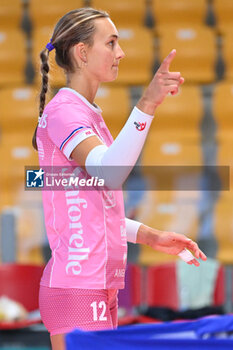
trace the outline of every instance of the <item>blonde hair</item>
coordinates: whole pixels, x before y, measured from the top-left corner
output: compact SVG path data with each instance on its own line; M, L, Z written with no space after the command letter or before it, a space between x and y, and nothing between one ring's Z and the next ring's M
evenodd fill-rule
M91 47L93 44L93 38L95 31L95 19L100 18L109 18L109 14L104 11L101 11L88 7L73 10L64 15L58 22L56 25L50 42L55 47L55 59L57 64L67 73L76 71L70 54L70 50L76 43L82 42ZM49 65L48 61L49 57L49 50L46 48L40 52L41 66L42 84L40 93L39 116L40 118L42 115L44 110L46 98L46 94L48 90L48 81ZM37 124L32 141L33 147L37 150L36 138Z

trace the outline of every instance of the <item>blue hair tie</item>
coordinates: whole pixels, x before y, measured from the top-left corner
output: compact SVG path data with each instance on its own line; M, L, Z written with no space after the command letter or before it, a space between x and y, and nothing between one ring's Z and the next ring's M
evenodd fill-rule
M55 48L51 42L49 42L46 46L46 47L49 51L49 52L53 50L54 48L55 50Z

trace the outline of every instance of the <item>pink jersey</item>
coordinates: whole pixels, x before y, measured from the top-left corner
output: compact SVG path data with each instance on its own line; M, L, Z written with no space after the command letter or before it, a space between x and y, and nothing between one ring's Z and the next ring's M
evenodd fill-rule
M52 287L94 289L119 289L124 288L124 278L127 255L127 248L123 196L121 191L94 190L88 191L79 187L68 190L43 190L43 202L47 234L52 252L52 256L45 269L41 281L42 285ZM53 166L69 167L73 166L77 167L77 163L69 158L73 150L82 140L95 134L109 147L113 141L112 137L101 115L101 110L88 102L85 98L72 89L62 88L47 105L39 122L37 132L37 141L40 167Z

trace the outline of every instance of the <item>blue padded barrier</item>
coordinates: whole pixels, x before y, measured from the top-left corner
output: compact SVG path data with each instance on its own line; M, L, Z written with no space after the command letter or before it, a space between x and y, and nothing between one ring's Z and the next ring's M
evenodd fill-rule
M87 332L75 330L66 336L66 340L67 350L138 350L183 350L203 350L201 349L209 350L220 349L228 350L233 349L233 336L231 339L231 331L233 334L233 315L225 315L223 316L211 316L202 318L194 321L176 322L169 322L158 324L148 324L128 326L121 327L116 330L112 330L91 332Z

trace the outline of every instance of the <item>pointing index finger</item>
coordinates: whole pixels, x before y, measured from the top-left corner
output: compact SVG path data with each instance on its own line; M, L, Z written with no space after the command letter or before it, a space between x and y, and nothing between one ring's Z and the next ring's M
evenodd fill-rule
M159 69L160 72L168 72L170 67L170 65L176 54L176 50L174 48L163 61L160 66Z

